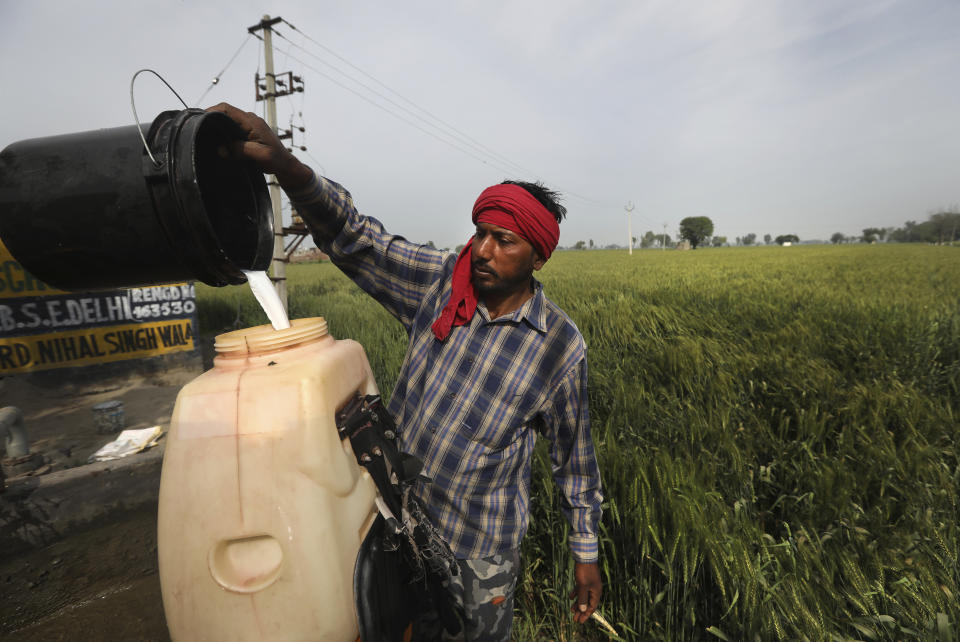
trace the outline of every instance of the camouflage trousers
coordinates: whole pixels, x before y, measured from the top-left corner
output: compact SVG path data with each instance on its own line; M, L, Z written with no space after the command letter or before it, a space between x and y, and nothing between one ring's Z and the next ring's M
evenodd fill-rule
M513 614L514 592L520 565L519 549L475 560L458 560L461 574L452 578L446 587L458 606L462 608L462 627L459 633L451 634L443 628L437 612L432 606L421 611L414 622L412 640L417 641L468 642L505 642L510 640Z

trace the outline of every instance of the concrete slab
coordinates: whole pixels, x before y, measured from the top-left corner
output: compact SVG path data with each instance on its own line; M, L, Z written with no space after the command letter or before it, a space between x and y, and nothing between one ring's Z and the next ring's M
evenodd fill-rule
M0 560L28 549L45 546L70 534L72 530L115 518L128 511L144 509L157 504L163 453L163 444L150 450L118 460L89 464L47 474L10 481L4 493L0 495Z

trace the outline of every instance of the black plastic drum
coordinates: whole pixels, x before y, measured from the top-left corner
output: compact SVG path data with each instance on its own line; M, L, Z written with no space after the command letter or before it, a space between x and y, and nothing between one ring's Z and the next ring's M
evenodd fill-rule
M263 174L253 165L226 155L225 146L243 134L225 114L192 109L164 112L153 121L146 138L157 164L147 155L136 125L14 142L0 153L0 238L23 268L42 281L64 290L104 289L196 280L215 286L246 282L241 270L265 270L270 263L273 247L272 208Z

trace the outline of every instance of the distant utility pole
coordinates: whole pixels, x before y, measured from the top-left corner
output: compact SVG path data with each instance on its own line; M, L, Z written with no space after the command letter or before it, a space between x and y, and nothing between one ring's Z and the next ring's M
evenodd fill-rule
M627 214L628 222L628 254L632 256L632 246L633 242L632 231L632 213L634 206L631 201L628 201L624 208Z
M257 101L266 100L266 121L270 128L282 138L290 137L278 131L275 98L303 90L302 86L294 87L294 80L300 82L300 79L289 74L282 90L277 90L277 77L274 72L272 41L272 26L282 21L281 17L272 18L265 14L259 23L248 28L248 32L252 34L258 31L263 31L265 70L265 85L261 87L259 75L255 76L256 97ZM271 279L285 309L288 309L287 300L286 268L287 257L284 247L284 232L281 207L281 191L275 176L268 182L273 211L274 247L271 264ZM264 94L260 93L261 88L265 90Z

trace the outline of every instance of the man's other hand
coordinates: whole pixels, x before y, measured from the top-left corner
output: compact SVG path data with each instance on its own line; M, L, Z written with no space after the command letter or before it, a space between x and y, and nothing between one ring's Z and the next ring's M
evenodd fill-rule
M574 601L571 609L575 621L582 624L587 621L599 605L603 587L599 568L597 563L575 563L574 575L575 586L569 597Z
M236 141L230 147L229 154L255 162L264 173L275 175L281 186L288 191L305 186L312 178L312 171L300 162L283 144L274 132L263 119L251 112L245 112L227 103L221 103L205 110L224 113L234 121L245 134L245 139Z

